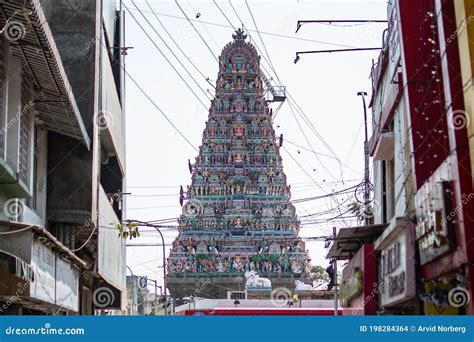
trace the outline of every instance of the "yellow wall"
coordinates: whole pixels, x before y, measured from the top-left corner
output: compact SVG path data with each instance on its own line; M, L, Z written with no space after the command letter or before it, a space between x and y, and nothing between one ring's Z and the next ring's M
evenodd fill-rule
M474 86L473 82L474 60L474 0L454 0L455 6L456 22L458 27L457 31L459 47L461 67L462 79L464 90L464 95L465 107L467 115L467 119L469 124L467 128L468 132L471 158L471 169L474 170Z
M425 302L424 305L424 309L425 315L459 315L459 310L458 308L450 307L439 307L435 306L432 302ZM438 289L443 289L441 290L449 291L452 287L452 285L448 284L444 285L442 284L438 284ZM425 283L425 291L428 292L432 289L433 285L429 283Z

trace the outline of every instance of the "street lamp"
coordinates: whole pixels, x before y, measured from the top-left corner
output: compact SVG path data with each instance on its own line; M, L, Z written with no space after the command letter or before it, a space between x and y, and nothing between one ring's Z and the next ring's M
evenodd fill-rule
M365 136L364 145L364 159L365 163L364 172L364 191L365 221L365 225L369 225L369 214L368 216L369 210L369 149L368 134L367 115L367 111L365 97L367 93L363 91L357 92L357 96L361 96L363 105L364 117Z
M167 289L166 268L166 254L164 237L161 231L158 226L147 222L138 221L134 220L127 220L128 223L135 223L141 226L145 226L154 228L159 234L161 238L162 242L162 246L163 268L163 280L164 296L165 300L164 305L165 311L165 315L167 315Z

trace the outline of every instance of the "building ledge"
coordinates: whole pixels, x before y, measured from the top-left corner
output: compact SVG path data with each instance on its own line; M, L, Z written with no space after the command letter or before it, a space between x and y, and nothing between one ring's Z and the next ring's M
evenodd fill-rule
M31 198L31 192L27 185L19 179L19 174L14 171L6 162L4 159L0 158L0 189L4 191L8 194L13 198Z
M351 259L365 243L371 243L379 236L388 225L389 224L377 224L375 225L362 226L345 228L340 229L326 257L327 259L334 258L340 260L344 260Z
M14 228L19 231L25 229L32 229L32 231L45 238L44 243L52 247L63 254L67 259L72 261L76 265L84 269L88 268L89 266L88 264L73 253L70 249L65 246L58 240L48 231L43 227L36 225L30 225L23 223L19 222L5 221L0 221L0 225L4 226L8 226Z

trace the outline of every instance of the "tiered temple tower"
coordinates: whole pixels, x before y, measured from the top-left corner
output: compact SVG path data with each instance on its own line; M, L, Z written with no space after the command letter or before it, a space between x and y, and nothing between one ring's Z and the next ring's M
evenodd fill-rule
M253 270L261 277L270 278L273 288L285 287L293 291L295 280L305 276L309 267L309 258L303 241L298 237L299 221L295 214L295 208L290 202L290 186L286 184L286 180L279 151L280 139L277 143L272 123L272 113L266 101L260 73L260 59L253 45L245 41L247 35L239 29L233 36L234 40L225 46L219 59L219 70L215 97L210 108L208 121L204 130L202 146L194 164L189 164L192 182L185 193L186 197L179 223L179 234L173 244L168 261L168 287L172 297L194 296L212 298L226 298L228 291L243 291L245 287L245 271Z

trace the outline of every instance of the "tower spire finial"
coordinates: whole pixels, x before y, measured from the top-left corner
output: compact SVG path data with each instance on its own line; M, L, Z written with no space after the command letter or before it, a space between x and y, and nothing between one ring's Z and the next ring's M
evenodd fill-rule
M243 27L244 29L243 23L242 25L242 29L240 28L238 28L232 36L234 40L245 40L247 38L247 34L245 33Z

